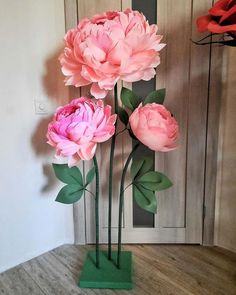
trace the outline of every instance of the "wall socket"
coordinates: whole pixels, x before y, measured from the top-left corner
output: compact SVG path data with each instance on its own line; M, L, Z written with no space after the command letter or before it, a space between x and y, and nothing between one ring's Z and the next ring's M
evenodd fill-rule
M49 103L47 101L39 100L35 100L34 102L35 110L35 114L48 114L49 112Z

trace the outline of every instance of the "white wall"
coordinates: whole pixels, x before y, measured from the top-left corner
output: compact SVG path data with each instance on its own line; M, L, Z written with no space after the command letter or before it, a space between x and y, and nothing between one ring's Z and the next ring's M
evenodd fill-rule
M0 37L1 41L0 54L0 116L1 120L0 131L1 138L0 155L0 247L0 272L60 245L73 242L73 219L72 206L67 206L54 202L57 193L60 185L53 176L50 164L52 157L51 149L46 144L45 134L49 115L35 114L34 100L43 100L51 111L57 105L68 100L68 90L64 85L58 62L58 51L62 43L64 32L64 0L0 0Z
M215 225L215 244L236 252L236 132L235 125L236 103L236 66L235 68L236 60L236 51L234 47L224 47L224 54L223 89L222 97L221 112L219 143L218 169L217 188L216 208Z

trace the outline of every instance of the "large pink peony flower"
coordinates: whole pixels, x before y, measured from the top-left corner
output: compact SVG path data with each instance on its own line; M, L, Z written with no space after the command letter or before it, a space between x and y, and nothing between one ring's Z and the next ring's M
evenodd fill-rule
M169 111L162 105L154 103L143 105L141 103L131 115L129 119L130 125L132 130L134 134L144 145L148 146L151 150L158 151L166 152L177 148L175 143L178 137L178 125L176 121Z
M70 167L76 165L80 159L85 160L90 160L94 156L96 149L98 143L106 141L114 134L115 130L114 126L116 119L116 115L111 115L111 106L108 105L104 106L103 100L92 100L85 97L81 97L71 101L70 103L62 107L59 107L55 113L53 121L49 123L48 128L47 136L49 144L56 148L56 157L68 157L68 164Z
M157 25L149 25L144 15L138 12L128 9L123 12L107 12L101 15L97 15L90 19L85 19L80 22L77 28L68 31L65 37L65 46L64 53L59 57L62 67L62 72L66 77L65 81L67 85L73 85L77 87L92 84L91 93L95 98L104 98L109 90L111 90L119 79L129 82L141 80L149 80L154 77L156 73L154 69L160 62L159 51L166 45L159 42L163 36L157 35Z

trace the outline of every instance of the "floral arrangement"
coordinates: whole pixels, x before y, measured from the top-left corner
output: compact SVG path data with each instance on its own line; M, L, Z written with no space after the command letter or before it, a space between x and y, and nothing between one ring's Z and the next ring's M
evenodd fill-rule
M202 39L194 43L201 45L215 43L230 46L236 46L236 0L219 0L214 4L212 8L210 8L207 15L202 16L198 17L197 22L197 27L199 32L210 32L210 35L208 35ZM212 38L212 35L217 35L220 34L222 39L215 41L211 41L205 42L204 40L208 38Z
M165 94L165 88L148 93L141 103L133 91L123 87L121 91L121 100L123 107L118 107L117 80L132 82L142 80L149 80L156 75L155 67L160 63L159 51L166 45L161 42L162 36L157 35L157 25L150 25L142 13L128 9L125 11L107 12L81 21L77 27L68 31L65 37L65 48L59 59L65 79L65 84L79 87L92 84L90 91L93 98L83 97L75 98L68 104L57 109L52 122L49 124L47 133L48 143L56 149L55 157L66 159L67 164L53 164L54 171L59 180L66 184L58 194L56 201L67 204L78 202L96 175L96 193L90 192L95 199L96 241L95 263L98 270L100 269L99 230L99 169L96 157L96 151L97 145L111 139L109 170L108 195L109 208L108 217L108 249L107 256L108 260L116 259L116 267L121 270L121 260L122 220L124 196L124 183L127 171L132 160L131 171L134 196L138 205L149 212L156 213L157 205L155 192L169 188L172 184L168 177L157 171L152 171L153 161L147 157L132 158L141 144L143 144L153 151L162 152L167 152L176 148L176 144L179 134L178 125L174 117L163 105ZM117 122L118 118L124 125L124 131L132 137L134 144L124 166L120 182L118 241L118 250L114 257L111 248L111 233L114 153L117 136ZM93 160L93 167L84 178L77 165L82 160L86 161ZM107 95L109 90L114 90L114 115L110 105L105 105L102 99Z

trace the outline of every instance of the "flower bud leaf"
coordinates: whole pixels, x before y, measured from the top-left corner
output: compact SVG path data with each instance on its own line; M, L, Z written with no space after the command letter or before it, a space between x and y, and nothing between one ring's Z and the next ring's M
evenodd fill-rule
M156 213L157 211L157 202L155 194L155 192L150 190L146 189L139 185L135 185L134 188L134 198L136 202L139 206L140 207L145 210L152 213Z
M163 103L165 98L166 90L165 88L157 90L156 90L148 94L143 103L144 105L150 103L164 104Z
M139 104L139 102L135 93L131 90L127 88L123 87L122 86L121 95L121 100L123 104L123 105L130 109L132 112Z
M146 173L137 180L136 179L136 183L140 184L143 187L152 191L159 191L164 190L172 186L173 185L169 178L163 174L159 172L155 171L151 171Z
M83 186L83 178L81 173L78 167L73 167L69 168L67 164L58 164L52 163L55 174L58 179L64 183L69 184L78 184L81 186Z
M93 167L93 169L92 167L88 173L87 172L86 179L86 185L84 186L86 186L93 181L95 174L95 167Z
M142 166L144 162L144 159L140 159L142 158L138 159L133 159L131 167L131 173L132 179L135 179Z
M152 169L153 165L153 157L151 156L142 156L144 157L140 157L137 159L133 159L131 167L131 175L133 179L136 179Z
M78 184L69 184L65 186L59 191L59 192L57 196L56 201L65 204L72 204L78 201L79 201L83 194L84 190L85 189Z
M121 107L119 107L118 111L118 115L122 123L123 123L126 127L129 121L129 116L125 109Z

